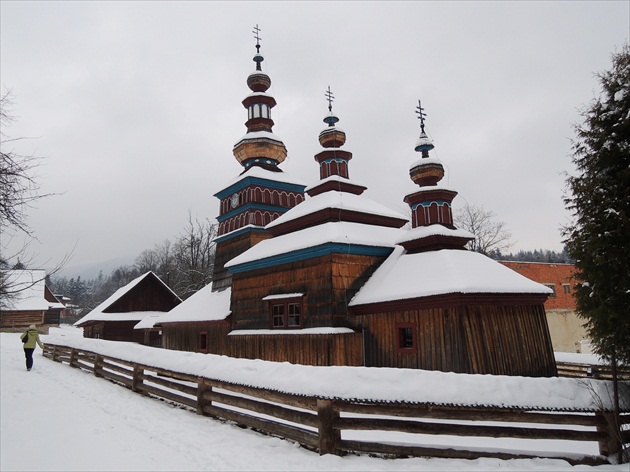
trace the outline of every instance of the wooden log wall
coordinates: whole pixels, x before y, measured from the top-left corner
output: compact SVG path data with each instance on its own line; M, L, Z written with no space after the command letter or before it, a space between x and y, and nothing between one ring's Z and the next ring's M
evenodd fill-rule
M25 328L32 324L41 325L44 320L44 311L39 310L31 311L20 311L0 310L0 329L12 329L16 328L18 329Z
M595 465L609 463L606 455L613 454L620 448L630 446L629 431L611 430L610 413L586 413L579 411L543 411L537 407L531 411L503 408L486 408L463 406L449 406L356 400L351 401L296 395L232 384L218 379L211 379L130 362L64 346L46 343L43 355L57 362L65 363L127 387L140 394L154 396L193 409L198 414L231 421L270 434L293 440L322 454L375 453L401 457L416 456L474 459L485 457L504 459L546 457L544 453L497 452L493 449L485 451L480 448L432 448L417 444L384 443L343 439L342 431L388 431L427 435L443 435L467 437L512 438L598 442L601 456L560 456L552 453L549 457L565 460L570 463ZM624 411L617 424L630 424L630 413Z
M356 325L366 329L366 365L380 367L396 367L446 371L462 373L533 376L556 376L555 362L550 338L542 305L473 305L448 308L434 308L391 312L356 316ZM412 350L398 350L397 327L402 324L413 326L416 338L416 347Z

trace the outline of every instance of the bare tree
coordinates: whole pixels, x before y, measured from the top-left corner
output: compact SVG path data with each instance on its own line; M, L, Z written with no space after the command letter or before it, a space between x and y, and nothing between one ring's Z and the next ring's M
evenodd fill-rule
M454 219L456 226L473 234L476 238L468 244L468 248L473 251L487 255L507 250L514 244L510 240L511 234L508 230L505 222L496 220L496 214L490 210L486 210L482 207L467 204L454 212Z
M39 166L41 160L38 156L21 154L14 150L14 145L25 137L12 138L5 134L5 130L14 120L11 111L12 103L10 90L2 93L0 97L0 241L0 269L10 269L14 267L27 268L35 256L28 254L28 240L34 239L34 234L27 221L27 211L35 201L50 195L40 193L40 187L36 179L35 171ZM0 270L0 298L6 302L20 292L31 287L12 283L10 275L6 270ZM25 236L27 241L13 252L9 251L10 242L20 233ZM66 255L61 263L54 271L58 271L70 256ZM33 280L32 285L41 281Z
M186 298L211 282L214 267L216 226L206 219L203 223L188 214L188 223L183 233L177 241L175 246L178 274L175 290L182 298Z

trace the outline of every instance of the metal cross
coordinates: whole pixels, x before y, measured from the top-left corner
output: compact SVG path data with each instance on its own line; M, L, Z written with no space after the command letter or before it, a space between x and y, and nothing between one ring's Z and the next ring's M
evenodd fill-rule
M261 38L260 39L259 33L261 30L258 26L258 24L256 24L253 31L254 35L255 38L257 42L256 45L257 51L259 51Z
M332 111L332 102L334 99L335 98L330 89L330 86L328 86L328 90L325 93L325 95L327 99L329 104L328 109L329 107L329 111Z
M425 116L426 118L426 113L424 113L424 110L421 105L421 101L419 99L418 101L418 106L416 110L416 114L417 113L421 123L421 129L423 133L424 131L424 125L425 127L424 120Z

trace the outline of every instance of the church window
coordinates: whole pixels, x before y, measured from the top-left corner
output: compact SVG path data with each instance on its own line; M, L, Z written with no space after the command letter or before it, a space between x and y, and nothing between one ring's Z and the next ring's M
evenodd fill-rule
M288 303L288 327L292 328L301 327L301 305L298 303Z
M282 328L285 326L284 322L284 318L285 304L272 304L272 328Z
M302 300L303 294L297 293L295 294L289 294L271 295L262 299L269 302L269 307L270 327L273 329L298 329L303 327L303 304Z

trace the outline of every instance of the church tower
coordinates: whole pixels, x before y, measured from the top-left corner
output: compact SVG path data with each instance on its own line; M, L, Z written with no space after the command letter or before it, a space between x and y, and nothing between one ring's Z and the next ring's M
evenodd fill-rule
M421 124L421 132L414 149L422 156L411 164L409 174L412 181L419 186L419 190L406 196L403 200L411 207L411 217L412 229L403 241L398 242L410 253L441 249L462 249L473 238L471 234L456 229L453 220L451 205L453 200L458 193L439 184L444 176L444 168L440 160L434 157L430 157L429 152L435 147L432 141L425 132L425 119L426 115L419 99L416 111Z
M219 223L213 284L213 290L221 290L231 285L231 276L225 268L225 263L270 236L264 227L291 208L303 201L305 184L286 176L278 166L287 158L287 150L281 139L272 132L274 123L271 117L271 110L277 105L274 97L267 92L271 85L271 79L262 69L263 56L260 52L260 30L257 24L253 31L256 39L255 70L247 77L247 84L251 92L242 102L249 116L246 122L247 133L234 144L233 153L235 158L244 168L243 172L226 187L214 195L220 200Z

